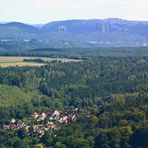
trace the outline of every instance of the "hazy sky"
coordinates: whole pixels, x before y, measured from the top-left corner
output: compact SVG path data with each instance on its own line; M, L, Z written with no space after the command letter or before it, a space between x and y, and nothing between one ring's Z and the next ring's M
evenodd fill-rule
M113 18L121 18L133 20L147 20L148 22L148 0L0 0L0 21L16 21L28 23L43 23L51 21L59 20L72 19L99 19L112 17Z

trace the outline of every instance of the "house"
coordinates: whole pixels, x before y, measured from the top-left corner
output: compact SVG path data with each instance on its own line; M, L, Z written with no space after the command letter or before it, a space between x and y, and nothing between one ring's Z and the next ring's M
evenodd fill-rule
M68 116L63 116L65 117L60 118L59 122L62 123L67 123L68 122L67 119L68 121Z
M53 130L57 130L57 126L54 124L50 126L50 129Z
M60 116L61 112L60 110L55 110L54 112L49 119L52 120L58 120L56 119Z
M38 127L36 126L38 125L33 125L32 127L34 132L36 132Z
M32 112L31 116L32 114L32 118L33 116L36 120L39 116L39 114L37 112Z
M76 115L73 115L71 119L72 119L73 122L76 122L77 118Z
M56 110L55 110L53 114L54 115L59 116L61 112L62 111Z
M14 118L11 120L11 124L12 122L13 124L17 122L16 121Z
M53 125L54 123L52 121L48 121L47 125L48 124L49 125Z
M10 129L15 130L16 130L16 125L12 124L14 125L10 125Z
M45 119L47 115L46 113L45 115L44 111L40 116L39 114L38 121L40 121L43 120L41 121L45 120Z
M10 129L10 125L4 125L3 127L6 131L6 129Z
M25 122L21 121L19 121L17 125L17 129L19 129L23 128L27 126Z

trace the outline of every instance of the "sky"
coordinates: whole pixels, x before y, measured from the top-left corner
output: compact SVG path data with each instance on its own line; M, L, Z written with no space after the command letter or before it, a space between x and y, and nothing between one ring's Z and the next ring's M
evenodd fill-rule
M0 21L14 21L28 23L40 24L49 22L53 21L75 19L96 19L115 18L119 18L131 20L143 20L148 21L148 0L0 0Z

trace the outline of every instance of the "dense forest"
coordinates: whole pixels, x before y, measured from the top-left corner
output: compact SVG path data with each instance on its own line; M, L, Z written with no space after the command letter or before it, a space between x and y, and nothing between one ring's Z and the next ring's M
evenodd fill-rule
M72 49L56 49L54 52L54 49L35 50L20 52L1 51L0 55L13 56L11 55L57 57L62 56L68 58L80 59L82 61L76 62L63 63L61 62L49 62L47 65L39 67L14 67L0 68L0 147L5 148L34 148L44 146L42 147L57 148L140 148L148 148L148 48L139 49L135 48L106 49L100 48L102 49L92 49L92 51L88 53L88 49L76 49L72 51ZM47 131L41 138L30 129L28 131L24 128L17 130L7 130L3 128L12 118L19 120L27 119L33 111L42 112L49 109L53 111L56 109L67 110L71 111L76 108L78 108L77 121L73 123L69 122L60 129L53 132Z

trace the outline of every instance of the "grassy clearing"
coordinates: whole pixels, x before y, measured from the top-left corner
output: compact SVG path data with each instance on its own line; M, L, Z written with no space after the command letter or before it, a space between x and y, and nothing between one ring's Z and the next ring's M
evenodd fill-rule
M23 102L30 102L33 97L33 93L24 93L20 88L13 86L0 85L0 107L8 107L10 106L19 104Z
M0 66L2 67L17 66L42 66L45 64L41 63L29 62L25 62L22 60L27 59L39 59L39 58L45 61L49 61L48 62L56 60L64 62L68 62L77 61L79 60L70 59L58 58L53 58L37 57L14 57L4 56L0 56Z

